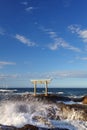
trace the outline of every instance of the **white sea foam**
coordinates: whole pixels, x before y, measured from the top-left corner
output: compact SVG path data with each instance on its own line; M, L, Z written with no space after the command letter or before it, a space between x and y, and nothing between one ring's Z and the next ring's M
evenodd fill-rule
M24 102L11 102L7 101L9 102L4 102L1 104L0 105L0 124L9 125L13 125L19 127L21 127L25 125L25 124L34 123L32 119L33 116L36 115L42 115L42 116L46 115L46 114L43 108L42 109L42 105L40 103L39 105L36 103L32 104L34 103L28 104Z
M62 102L65 104L82 104L82 102L77 102L71 101Z
M70 118L69 116L67 120L60 120L62 121L56 120L52 120L48 119L48 109L52 110L50 109L53 108L51 109L55 111L57 110L57 114L60 114L58 108L55 104L45 104L37 102L31 103L25 102L19 101L21 102L16 101L16 102L9 101L5 102L7 101L0 103L0 124L8 125L12 125L17 127L21 127L25 125L26 124L33 124L40 127L49 127L48 123L49 124L51 124L50 126L58 127L63 128L68 128L70 130L87 130L87 122L81 121L73 120L73 116L76 114L74 112L74 115L69 115L72 117ZM45 120L49 123L44 122L44 120L40 121L36 120L33 120L33 116L34 118L35 116L42 117L42 119L47 119Z
M84 94L85 95L81 95L77 96L75 95L67 96L70 98L75 98L79 99L84 97L86 95Z
M56 94L63 94L65 93L61 91Z
M0 92L6 93L7 92L16 92L17 90L16 89L12 90L4 89L0 89Z

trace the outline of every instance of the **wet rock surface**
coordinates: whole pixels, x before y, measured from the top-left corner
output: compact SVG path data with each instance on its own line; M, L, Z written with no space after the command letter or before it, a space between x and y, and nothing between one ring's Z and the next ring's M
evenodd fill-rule
M79 104L67 105L63 104L61 107L62 113L63 118L67 119L80 120L87 121L87 106Z
M64 102L68 101L81 102L84 104L87 104L87 95L82 97L76 97L78 98L65 96L61 94L48 94L48 96L46 96L43 94L38 94L35 96L32 94L25 94L21 95L15 94L17 95L6 95L6 97L4 96L5 99L2 100L7 100L11 101L9 100L14 101L12 100L19 101L25 101L23 100L30 101L37 101L42 102L43 101L45 103L56 103L58 101L66 101Z
M68 96L58 95L52 94L48 94L48 96L46 96L43 94L39 94L35 96L31 94L25 94L21 95L7 95L7 98L6 96L5 100L9 100L22 101L26 100L27 101L40 101L38 102L43 101L45 103L51 103L59 101L71 101L71 98L67 97Z
M83 104L87 104L87 95L83 97L83 102L82 100Z
M70 130L66 128L54 128L54 127L49 120L55 120L60 121L66 119L74 120L87 121L87 96L81 97L83 98L78 98L78 99L66 97L61 95L57 95L49 94L48 96L40 95L34 96L30 94L26 94L22 95L15 95L10 98L10 96L6 99L13 102L14 100L14 104L16 101L16 111L19 113L27 113L29 112L29 108L27 104L34 103L32 104L30 109L32 115L36 110L36 113L39 107L39 115L36 115L32 116L32 120L36 122L39 122L44 125L48 126L48 128L39 128L39 127L28 124L23 126L24 127L18 128L17 128L13 126L6 126L0 125L0 130ZM74 101L75 99L76 103L78 101L82 102L84 104L68 104L68 105L63 103L62 101ZM46 111L46 115L44 116L40 115L40 113L44 113L44 110ZM40 108L43 103L43 105L44 109L42 109ZM38 102L39 104L41 106L38 106ZM62 102L57 102L60 101ZM6 103L7 105L7 102Z
M68 130L70 129L62 128L41 128L40 126L40 128L33 125L28 124L26 125L21 128L17 128L13 126L6 126L0 125L0 130Z
M71 99L67 97L60 95L56 95L50 94L47 96L42 95L44 94L36 95L36 96L29 94L26 94L22 95L17 95L10 98L9 101L11 98L12 102L13 100L15 101L19 101L17 102L25 101L25 104L18 105L18 109L19 113L21 111L22 113L25 112L27 113L27 109L28 109L26 105L27 104L31 103L32 102L36 103L37 105L39 101L39 103L47 104L48 106L49 107L45 108L47 112L47 115L48 119L52 119L51 120L53 119L58 120L65 119L69 118L67 119L76 119L80 120L87 121L87 105L83 105L86 104L87 98L87 96L85 96L81 98L80 97L80 101L81 101L85 104L73 104L69 105L62 103L62 101L67 101L71 101ZM31 110L33 114L33 111L36 111L36 109L33 110L32 108ZM76 99L73 98L73 100L77 101L76 100ZM58 101L61 101L60 103L56 102ZM54 108L55 104L57 107Z
M46 118L41 116L34 116L33 119L33 121L37 122L41 122L39 123L46 125L50 128L53 128L53 126L50 121Z

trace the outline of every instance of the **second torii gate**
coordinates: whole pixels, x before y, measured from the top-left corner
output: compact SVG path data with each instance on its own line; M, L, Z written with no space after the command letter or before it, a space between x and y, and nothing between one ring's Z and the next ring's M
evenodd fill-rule
M43 80L39 79L41 80L31 80L31 81L34 85L34 96L36 96L36 90L37 84L45 84L45 96L49 95L48 94L48 85L51 81L51 79L41 79Z

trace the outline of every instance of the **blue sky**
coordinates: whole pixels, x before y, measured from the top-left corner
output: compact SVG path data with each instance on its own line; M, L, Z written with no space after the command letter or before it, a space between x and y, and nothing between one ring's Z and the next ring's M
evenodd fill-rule
M30 79L44 79L49 78L53 79L50 85L52 87L87 87L87 0L0 0L0 87L8 86L9 87L31 87Z

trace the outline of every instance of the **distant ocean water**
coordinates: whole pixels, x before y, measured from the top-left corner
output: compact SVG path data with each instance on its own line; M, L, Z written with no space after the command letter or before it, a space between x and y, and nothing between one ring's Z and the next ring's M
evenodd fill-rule
M59 94L57 93L62 94L68 96L82 96L87 95L87 88L48 88L48 93ZM34 92L34 88L0 88L0 93L13 93L11 92L16 93L21 93L19 94L24 93L33 93ZM44 93L45 89L43 88L37 88L37 93Z
M27 100L22 100L21 98L29 94L32 94L34 90L33 88L0 88L0 124L4 125L8 125L12 126L12 125L17 127L21 127L25 125L26 124L32 124L37 126L46 127L43 123L33 120L36 117L40 117L46 120L51 122L56 128L57 126L61 128L67 128L70 130L87 130L87 121L84 121L76 120L78 117L79 116L77 111L69 114L67 119L62 119L58 108L57 108L56 104L46 104L42 102L44 101L39 102L38 100L34 102L33 102L31 97L31 102L30 102ZM87 95L87 88L48 88L48 93L53 94L57 94L68 97L82 97L86 95ZM55 115L56 111L59 115L61 119L62 120L49 120L48 116L50 111L52 115L52 111ZM43 88L37 88L37 93L39 94L44 93L45 89ZM74 118L77 118L75 120L74 119ZM54 117L55 119L55 116Z

